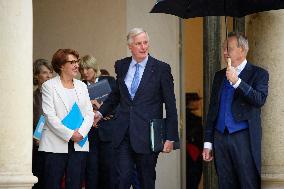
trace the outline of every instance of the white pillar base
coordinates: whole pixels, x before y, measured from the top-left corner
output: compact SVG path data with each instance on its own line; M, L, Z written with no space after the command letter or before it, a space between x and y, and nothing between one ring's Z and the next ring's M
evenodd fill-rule
M0 173L0 189L31 189L35 182L36 183L37 181L37 177L34 176L29 173Z
M283 189L284 187L284 174L263 174L262 177L262 189Z

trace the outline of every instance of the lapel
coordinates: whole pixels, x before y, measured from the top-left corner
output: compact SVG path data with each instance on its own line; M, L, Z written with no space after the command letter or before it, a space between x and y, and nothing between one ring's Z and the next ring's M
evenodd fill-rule
M130 64L132 60L132 58L130 57L128 57L125 62L122 63L121 70L121 78L123 82L125 78L129 68Z
M253 68L252 66L248 61L245 67L240 74L239 77L240 78L245 82L248 83L250 79L252 74L253 74ZM238 97L237 96L241 93L240 92L239 90L236 90L234 95L234 99Z
M149 55L147 63L145 68L139 85L137 91L133 100L134 101L140 94L144 89L149 81L149 80L152 76L152 75L154 72L154 67L156 63L154 58L153 58Z
M65 108L67 111L68 113L70 110L68 104L68 96L67 96L63 86L60 79L60 76L56 76L54 79L54 85L53 85L56 92L59 97L62 101L65 107Z
M83 91L81 88L80 81L74 78L73 80L74 86L75 91L78 99L78 103L77 103L80 109L81 110L85 109L83 108L84 104L83 101L84 103L84 96L82 91Z
M250 78L252 73L253 73L253 69L251 68L253 68L251 64L248 62L247 63L245 67L239 76L243 81L248 82Z
M121 76L120 83L122 87L121 89L124 94L126 94L126 97L127 95L129 101L131 101L131 95L130 95L127 87L124 80L125 80L126 75L128 71L130 64L132 60L131 56L130 58L129 56L124 63L123 61L122 64L120 72Z

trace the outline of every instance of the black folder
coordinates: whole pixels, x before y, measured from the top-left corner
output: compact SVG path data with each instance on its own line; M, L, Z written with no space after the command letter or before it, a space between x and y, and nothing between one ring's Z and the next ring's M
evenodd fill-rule
M91 100L105 101L111 92L111 88L109 83L107 79L104 79L88 86L88 90L89 94Z
M150 122L150 140L151 150L154 152L162 152L164 147L164 144L166 140L166 130L165 119L152 119ZM174 143L174 149L179 149L179 143L180 142L176 141Z

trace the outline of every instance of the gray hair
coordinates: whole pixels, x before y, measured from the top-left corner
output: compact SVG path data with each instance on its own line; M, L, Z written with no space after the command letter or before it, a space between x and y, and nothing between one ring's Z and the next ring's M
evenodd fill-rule
M43 59L38 59L34 61L33 66L33 83L34 85L38 85L38 81L37 77L40 73L42 69L43 66L44 68L44 66L49 70L52 72L53 72L53 70L51 64L47 61L49 60Z
M142 28L134 28L130 30L127 36L127 43L130 44L133 42L133 37L134 37L142 33L145 33L147 37L147 38L149 42L149 37L147 32Z
M237 32L231 32L228 34L228 38L232 37L236 37L238 45L238 47L242 47L245 51L245 54L247 54L249 49L248 39L247 38L243 33Z

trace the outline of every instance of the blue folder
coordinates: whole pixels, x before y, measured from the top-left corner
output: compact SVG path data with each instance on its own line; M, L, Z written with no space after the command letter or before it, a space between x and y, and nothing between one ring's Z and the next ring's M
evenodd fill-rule
M74 130L79 129L82 124L84 119L80 110L79 107L76 102L75 102L71 109L71 110L67 116L62 120L62 124L66 126L68 128ZM78 142L79 146L83 147L88 138L87 135L86 137L82 139L82 140Z
M41 139L42 131L43 127L45 123L45 119L43 115L41 115L39 119L35 130L33 136L35 139L39 140Z

